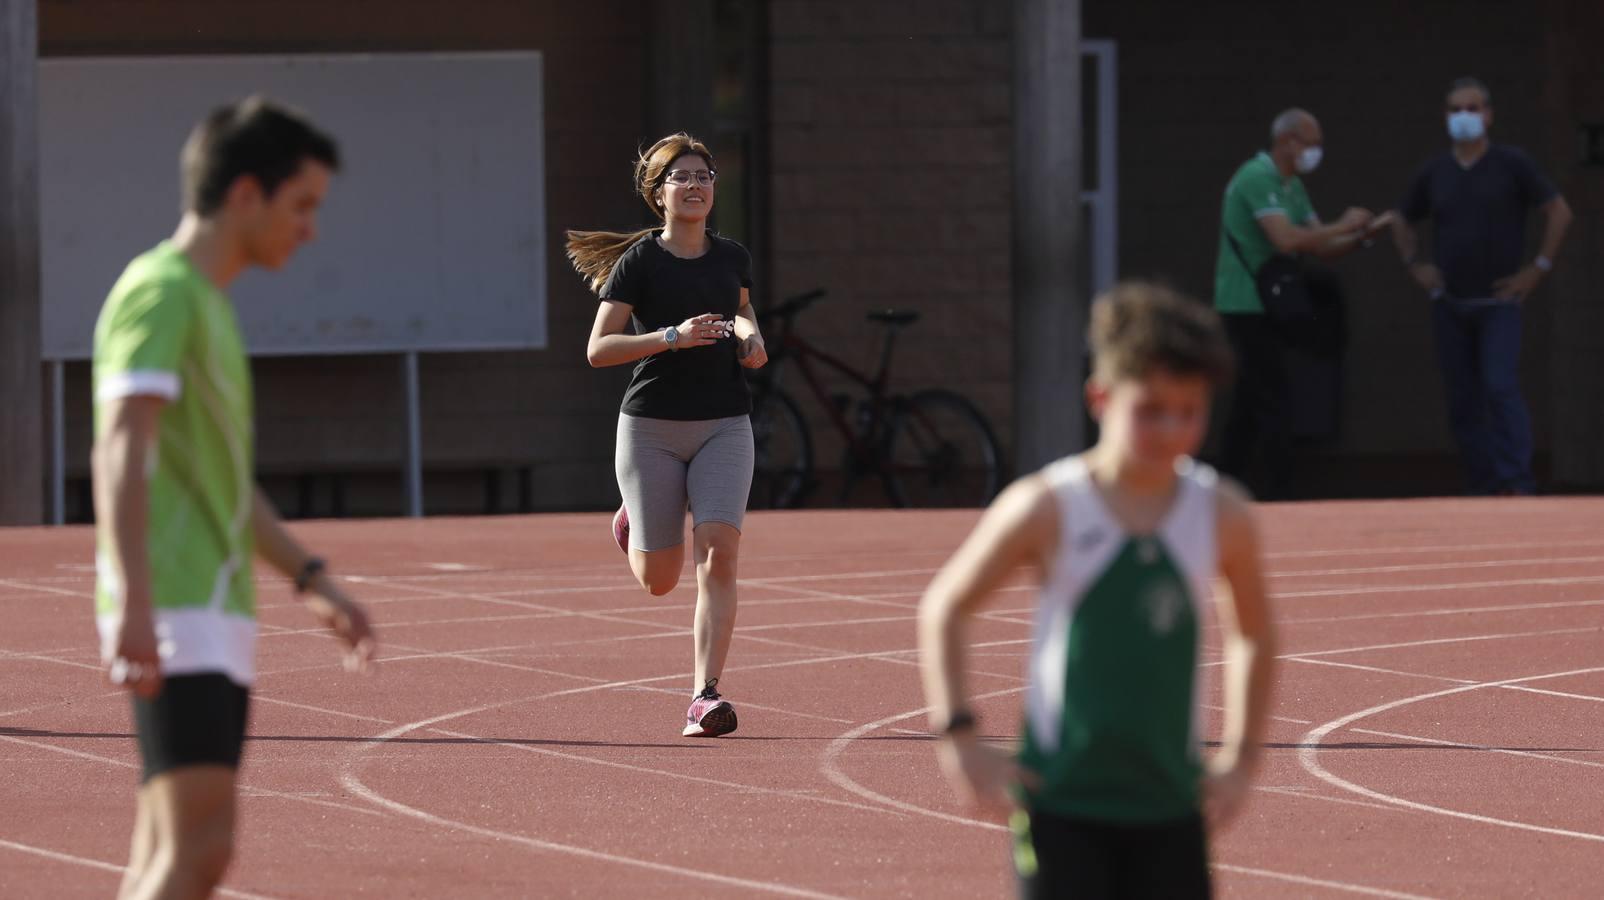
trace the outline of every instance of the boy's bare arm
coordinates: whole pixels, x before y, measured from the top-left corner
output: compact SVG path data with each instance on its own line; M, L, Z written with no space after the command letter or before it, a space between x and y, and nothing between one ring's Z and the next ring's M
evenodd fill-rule
M953 717L968 710L964 682L964 622L1017 567L1033 563L1040 565L1058 541L1057 512L1052 490L1038 475L1015 482L989 507L978 526L933 580L919 607L919 640L922 671L932 727L945 732L936 755L960 799L999 812L1011 805L1014 786L1031 779L1011 758L979 740L971 718L967 724Z
M1221 765L1241 765L1250 770L1257 760L1266 727L1274 664L1274 634L1262 569L1259 542L1253 509L1246 495L1233 484L1224 483L1219 495L1219 528L1220 568L1231 590L1221 596L1220 613L1226 659L1224 693L1225 717L1220 756Z
M944 727L954 713L967 708L963 680L963 620L987 598L1014 571L1024 565L1041 564L1058 540L1058 514L1051 487L1034 475L1015 482L994 501L972 533L937 574L922 597L919 610L919 646L930 721L934 727Z

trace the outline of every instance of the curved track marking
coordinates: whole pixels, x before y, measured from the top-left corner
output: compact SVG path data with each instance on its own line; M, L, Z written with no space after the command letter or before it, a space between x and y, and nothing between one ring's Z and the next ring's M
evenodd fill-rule
M1413 810L1498 826L1590 841L1604 842L1604 834L1582 832L1493 817L1421 803L1371 789L1332 774L1321 765L1318 758L1320 745L1331 732L1377 714L1423 701L1481 689L1604 671L1604 666L1471 684L1413 696L1377 705L1328 722L1307 732L1300 741L1299 760L1304 769L1324 782L1370 799Z
M612 761L554 749L509 741L501 741L479 735L431 727L430 732L450 737L483 742L488 745L501 746L520 751L555 757L564 760L722 787L739 794L763 794L806 802L843 807L866 812L895 815L891 810L822 796L803 791L771 788Z
M589 848L543 840L515 833L500 831L446 818L399 802L379 794L364 783L350 770L364 753L409 732L445 721L523 702L534 702L567 693L601 689L610 685L598 686L498 702L452 712L400 726L376 736L355 751L339 776L340 783L348 790L380 808L443 828L516 843L535 849L650 870L742 889L821 900L840 900L836 896L785 885L750 880L619 855ZM679 673L665 678L683 677Z
M461 709L398 726L373 738L352 750L339 775L339 781L348 790L380 808L438 826L510 841L537 849L661 871L722 884L794 896L829 899L834 896L788 886L746 880L663 864L481 827L449 819L387 798L365 785L352 771L375 748L406 733L455 719L509 706L598 691L630 687L686 677L682 671L671 674L588 685ZM748 665L726 668L726 672L747 671L810 665L859 659L871 659L908 651L873 651Z
M875 730L925 713L929 707L922 707L858 726L842 734L828 745L821 755L820 770L831 782L857 796L903 811L953 823L1006 832L1006 826L931 809L886 796L861 785L843 772L836 761L852 742ZM1473 636L1355 647L1278 656L1279 659L1297 659L1304 656L1323 656L1377 649L1394 649L1403 647L1533 636L1598 630L1589 628ZM1529 681L1604 670L1600 668L1551 674L1491 683L1478 683L1420 696L1369 710L1308 733L1300 743L1311 744L1310 736L1321 730L1321 737L1336 727L1408 702L1485 687L1504 686ZM1299 875L1238 867L1229 867L1215 863L1214 867L1306 884L1320 885L1373 896L1415 898L1415 896L1339 882L1328 882ZM1394 806L1434 809L1370 792L1359 786L1342 782L1339 786ZM974 699L983 699L1022 691L1023 686L979 695ZM1307 798L1343 803L1356 802L1315 795L1301 795ZM1200 669L1224 665L1224 660L1198 663ZM1312 748L1300 748L1300 762L1315 752ZM1324 777L1310 768L1310 772L1335 785L1334 776ZM1558 832L1604 840L1604 835L1591 836L1580 833ZM1540 758L1569 762L1574 761L1545 756ZM1515 823L1517 827L1543 828ZM1461 814L1468 818L1479 818L1469 814ZM1517 755L1526 755L1519 751L1510 751ZM1424 743L1433 739L1418 738Z
M962 825L967 825L1007 832L1007 826L971 817L960 816L933 810L883 795L862 785L843 772L837 763L839 757L851 743L876 730L926 713L929 707L922 707L861 725L838 736L822 751L819 764L820 770L830 781L848 792L892 808ZM977 695L971 699L980 700L1024 692L1025 686L1020 686Z
M928 706L862 725L840 736L827 747L821 760L821 769L832 782L855 794L903 811L957 824L980 828L985 830L1007 832L1007 826L979 819L949 814L885 796L867 788L852 779L839 769L834 761L851 742L874 730L927 712ZM1306 885L1324 887L1362 895L1407 900L1433 900L1428 897L1367 887L1362 885L1314 878L1296 874L1211 862L1210 868ZM1347 804L1376 805L1337 798L1300 795L1306 799L1317 799ZM1012 688L977 696L973 699L983 699L1019 692L1025 688Z

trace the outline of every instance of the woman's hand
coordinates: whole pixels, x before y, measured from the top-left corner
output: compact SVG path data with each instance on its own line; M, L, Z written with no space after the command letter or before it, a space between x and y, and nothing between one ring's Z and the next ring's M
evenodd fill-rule
M768 360L765 343L761 335L753 333L741 341L737 348L737 356L741 365L750 369L758 369L765 365Z
M723 338L729 337L733 332L733 324L716 313L708 313L689 318L676 327L678 338L674 345L674 349L697 347L710 345Z

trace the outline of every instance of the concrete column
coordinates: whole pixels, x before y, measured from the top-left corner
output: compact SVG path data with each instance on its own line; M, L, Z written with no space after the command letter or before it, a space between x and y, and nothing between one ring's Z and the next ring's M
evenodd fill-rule
M1082 388L1086 302L1077 251L1081 217L1081 69L1079 0L1016 0L1014 25L1013 176L1013 365L1016 474L1025 474L1058 457L1081 448L1084 438Z

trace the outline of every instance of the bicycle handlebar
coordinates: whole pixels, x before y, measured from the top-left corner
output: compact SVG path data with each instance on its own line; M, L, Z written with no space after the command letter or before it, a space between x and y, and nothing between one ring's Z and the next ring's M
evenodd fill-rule
M826 295L827 291L822 288L817 288L789 298L771 310L763 314L760 318L769 319L776 318L789 320Z

